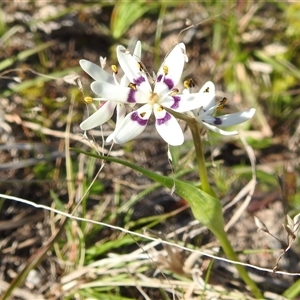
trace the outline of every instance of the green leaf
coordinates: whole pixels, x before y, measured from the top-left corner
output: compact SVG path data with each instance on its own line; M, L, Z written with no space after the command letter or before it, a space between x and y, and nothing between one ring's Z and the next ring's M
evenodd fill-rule
M128 167L141 173L145 176L155 181L172 190L174 189L176 194L186 200L189 204L196 219L204 225L208 227L216 236L221 236L224 232L224 223L222 215L222 208L219 200L211 196L190 183L174 178L161 175L145 169L127 161L111 157L103 156L87 152L77 149L72 149L78 152L85 154L89 156L121 164Z
M123 36L128 29L134 22L140 18L147 12L153 8L158 8L158 3L147 3L144 1L131 2L127 2L119 1L115 6L111 18L111 34L114 39L118 39Z
M224 230L224 222L222 212L222 208L219 200L213 197L194 186L193 184L176 179L160 175L140 167L132 163L115 158L90 153L77 149L72 149L78 152L101 159L121 164L141 173L145 176L173 190L174 189L176 193L188 202L196 219L208 228L216 237L219 241L227 257L232 260L238 261L238 258L230 243ZM263 298L260 291L254 282L249 276L244 267L240 265L235 265L241 277L248 286L253 294L259 299Z
M290 286L283 294L284 297L286 297L286 299L295 299L300 293L300 279L298 279L295 283Z
M29 57L46 49L47 49L55 44L55 41L51 41L44 43L33 48L27 49L19 53L15 56L13 56L4 60L5 61L0 62L0 71L9 67L15 63L17 61L23 61Z
M10 88L4 91L3 94L4 97L8 97L15 93L19 93L23 91L32 87L38 86L42 86L44 82L47 82L51 80L59 80L63 79L63 77L73 72L75 72L80 71L80 67L76 67L65 70L56 72L46 76L38 76L35 78L11 85ZM0 64L0 70L1 68L1 62Z

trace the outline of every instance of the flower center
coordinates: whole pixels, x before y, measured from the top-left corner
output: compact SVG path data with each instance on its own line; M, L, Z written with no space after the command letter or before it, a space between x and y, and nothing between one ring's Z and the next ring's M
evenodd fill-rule
M150 96L148 102L150 104L154 105L154 104L159 102L159 97L157 93L151 92L150 91Z

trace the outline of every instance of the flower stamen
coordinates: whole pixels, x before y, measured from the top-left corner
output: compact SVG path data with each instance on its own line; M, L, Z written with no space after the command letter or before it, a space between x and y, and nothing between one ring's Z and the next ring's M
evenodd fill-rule
M220 101L220 102L218 106L217 105L216 110L221 110L225 107L225 103L226 104L228 99L225 97L221 100Z
M116 74L118 74L118 67L115 65L111 65L111 67L112 71Z
M136 84L132 83L129 83L128 87L134 90L138 89L136 88Z
M164 74L167 75L168 75L169 69L165 64L163 67Z
M192 78L191 78L187 80L185 80L183 84L186 89L192 88L195 87L195 84Z
M84 103L89 104L91 104L93 102L93 98L88 96L86 97L84 97Z
M138 67L140 71L144 71L144 69L141 62L136 63L138 64Z
M177 94L179 93L179 89L175 88L171 91L170 96L178 95Z
M158 112L161 112L164 108L161 106L160 105L157 109Z

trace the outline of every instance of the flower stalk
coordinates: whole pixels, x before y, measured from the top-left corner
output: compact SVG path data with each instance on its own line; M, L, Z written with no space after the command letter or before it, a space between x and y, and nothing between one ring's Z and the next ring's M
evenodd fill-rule
M239 262L239 260L229 240L228 239L227 235L224 230L223 232L214 232L215 237L217 238L220 243L223 250L227 258L233 261ZM250 277L244 266L243 266L239 264L235 264L235 266L239 274L242 279L247 285L251 291L254 296L258 299L264 299L264 297L261 293L260 289L258 288L256 284Z
M188 121L188 125L191 131L193 139L194 144L197 163L199 175L199 177L201 184L201 189L205 192L215 197L215 192L214 192L209 184L205 162L204 152L203 149L199 123L194 119L189 119Z
M198 167L199 177L201 184L201 188L203 191L216 198L216 195L214 191L211 187L208 180L207 171L204 154L201 136L201 132L199 124L195 119L192 118L187 120L187 123L191 131L195 148L196 158ZM217 239L218 239L225 254L228 259L238 262L239 260L231 244L223 227L212 227L208 229L210 229ZM236 264L236 268L240 276L243 280L248 286L255 297L259 299L263 299L263 296L255 283L249 276L247 271L242 265ZM222 211L219 212L220 216L215 216L220 219L223 219Z

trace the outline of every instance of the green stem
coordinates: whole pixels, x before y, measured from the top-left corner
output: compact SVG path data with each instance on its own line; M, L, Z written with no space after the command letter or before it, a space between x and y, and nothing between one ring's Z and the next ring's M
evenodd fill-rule
M217 231L219 232L213 232L216 238L218 239L225 254L228 259L238 262L239 260L234 250L231 245L230 241L229 241L225 231L221 232ZM242 279L247 285L251 291L254 296L258 299L264 299L263 295L262 295L260 290L257 286L255 282L249 277L248 273L244 267L245 266L243 266L239 264L235 264L235 266L239 274Z
M199 124L195 119L191 119L187 122L190 128L192 135L195 148L196 157L197 161L199 174L199 178L201 182L201 189L212 196L216 198L216 194L210 186L209 184L205 160L200 131ZM226 233L223 228L216 230L209 228L213 233L220 243L224 252L225 252L227 258L234 261L239 261L237 256L229 241ZM242 265L236 264L236 268L240 276L243 280L248 286L255 297L259 299L264 299L259 289L253 280L249 276L246 270ZM219 217L222 218L222 215Z
M199 176L200 181L201 179L201 189L212 196L216 197L215 193L210 186L208 179L207 171L206 167L204 154L200 132L199 123L194 119L190 119L188 122L189 127L191 131L195 148L196 157L197 161Z

